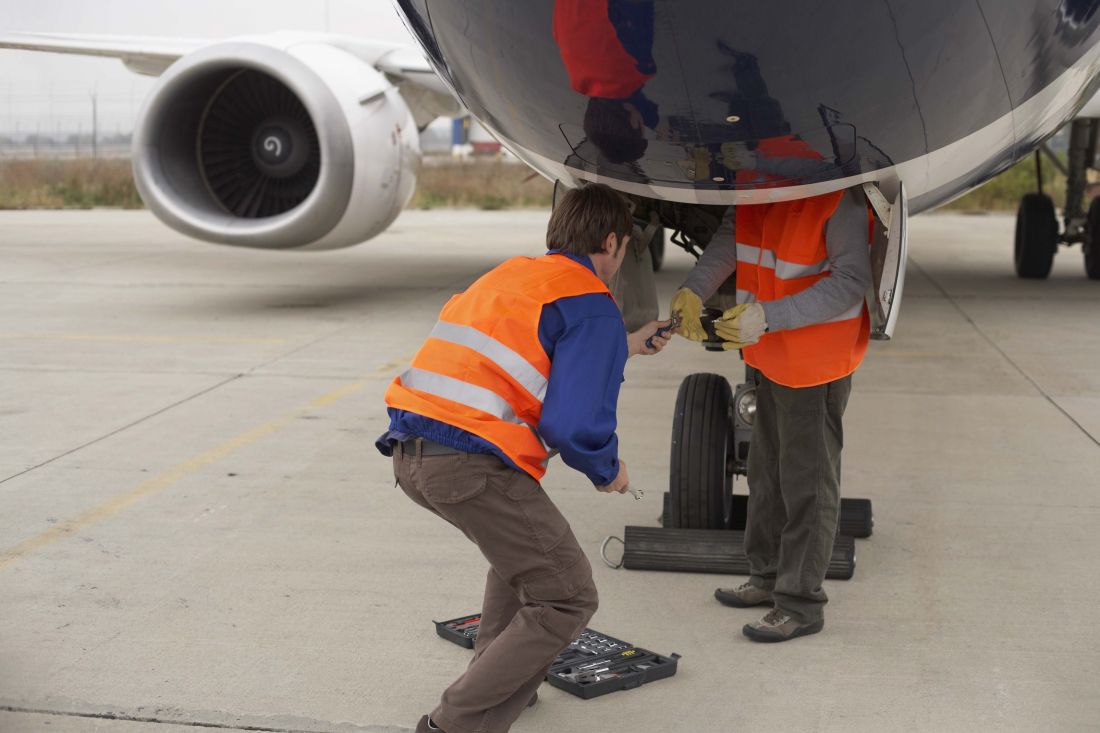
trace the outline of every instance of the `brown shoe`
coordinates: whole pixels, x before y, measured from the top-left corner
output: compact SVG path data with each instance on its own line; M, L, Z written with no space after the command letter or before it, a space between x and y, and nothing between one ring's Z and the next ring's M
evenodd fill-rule
M718 588L715 592L715 598L724 605L741 608L763 605L773 605L773 599L771 591L763 589L746 582L736 588L728 589Z
M433 726L428 715L424 715L419 721L415 730L415 733L447 733L440 728Z
M755 642L780 642L807 635L818 633L823 629L823 619L815 622L804 624L795 619L779 608L775 608L758 621L747 624L743 627L743 634Z

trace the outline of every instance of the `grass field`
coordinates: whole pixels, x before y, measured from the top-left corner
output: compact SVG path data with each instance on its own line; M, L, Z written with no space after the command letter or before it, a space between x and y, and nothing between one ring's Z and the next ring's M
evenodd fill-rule
M143 204L133 184L129 160L117 159L101 160L20 160L0 161L0 209L20 209L43 208L47 209L109 207L122 208L141 208Z
M133 184L129 160L0 160L0 209L113 207L120 208L142 208L142 203ZM465 207L488 209L550 206L553 185L523 165L493 160L482 160L466 163L448 161L424 165L419 178L417 190L410 204L412 208ZM952 210L975 211L1013 211L1024 194L1034 190L1034 162L1030 157L981 187L945 207ZM1054 195L1056 205L1061 206L1065 180L1050 164L1044 166L1044 187Z

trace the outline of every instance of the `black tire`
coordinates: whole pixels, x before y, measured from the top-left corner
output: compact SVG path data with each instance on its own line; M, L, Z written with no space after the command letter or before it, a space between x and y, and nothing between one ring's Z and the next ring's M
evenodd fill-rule
M731 417L732 390L726 378L716 374L692 374L683 381L677 396L671 443L671 469L669 499L669 521L671 526L687 529L728 529L732 510L732 476L727 471L728 460L734 450Z
M665 252L665 230L661 227L655 233L650 242L649 246L654 272L659 272L663 264Z
M1028 279L1046 279L1051 271L1058 240L1058 225L1052 199L1044 194L1033 193L1023 196L1017 214L1014 255L1015 269L1018 277Z
M1085 239L1082 246L1084 257L1085 270L1089 279L1100 280L1100 198L1092 200L1088 210Z

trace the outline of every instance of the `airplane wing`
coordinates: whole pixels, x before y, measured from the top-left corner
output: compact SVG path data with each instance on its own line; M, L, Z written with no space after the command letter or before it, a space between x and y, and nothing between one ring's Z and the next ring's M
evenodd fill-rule
M184 55L211 43L209 40L155 37L65 34L18 33L0 33L0 48L112 58L120 59L130 70L143 75L158 76L169 66Z
M307 41L329 43L357 56L388 76L398 88L414 113L418 126L422 126L439 116L459 116L466 113L420 52L410 47L329 34L286 33L281 35L295 42ZM120 59L130 71L147 76L159 76L178 59L194 51L217 42L212 39L75 34L0 33L0 48Z

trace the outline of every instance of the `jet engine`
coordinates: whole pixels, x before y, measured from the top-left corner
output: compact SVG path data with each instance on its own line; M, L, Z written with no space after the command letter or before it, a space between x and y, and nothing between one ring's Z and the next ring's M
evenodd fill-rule
M151 212L173 229L202 240L229 245L269 249L330 249L353 245L379 234L394 220L413 194L420 157L418 133L412 113L388 77L349 51L324 42L264 37L214 44L179 58L163 75L140 116L133 143L133 169L138 190Z

